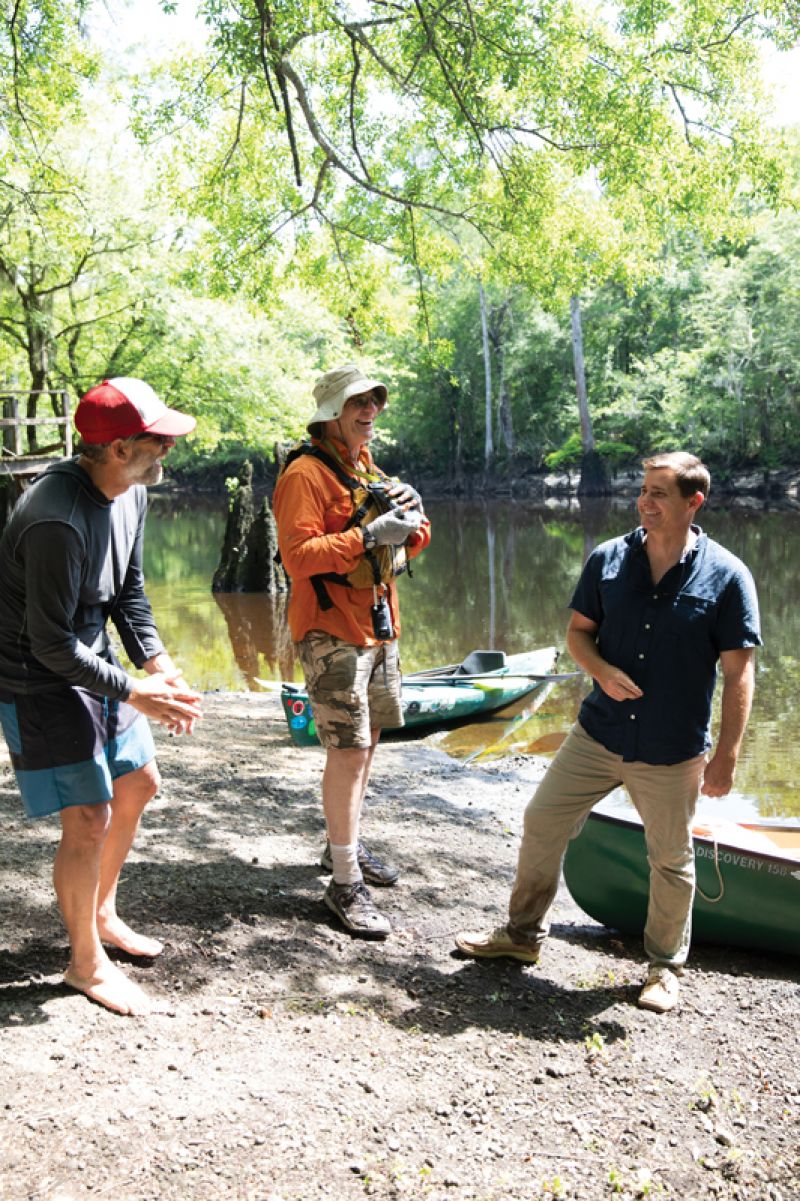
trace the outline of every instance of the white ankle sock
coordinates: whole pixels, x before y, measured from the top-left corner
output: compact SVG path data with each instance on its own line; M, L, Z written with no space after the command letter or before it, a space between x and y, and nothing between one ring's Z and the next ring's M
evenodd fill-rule
M330 849L333 868L333 880L338 884L353 884L363 881L362 873L357 861L357 842L351 844L341 845L330 844Z

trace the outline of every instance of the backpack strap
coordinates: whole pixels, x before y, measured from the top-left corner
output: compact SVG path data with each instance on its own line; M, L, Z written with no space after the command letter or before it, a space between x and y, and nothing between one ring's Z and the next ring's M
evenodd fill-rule
M352 493L365 486L358 479L349 475L340 464L317 444L305 442L299 445L289 452L285 461L283 472L301 456L311 455L317 459ZM333 607L333 602L325 585L326 581L348 587L352 587L345 574L329 572L315 575L309 578L321 610L326 611ZM368 499L356 509L346 523L343 530L348 530L360 524L369 507ZM366 551L365 556L370 564L376 586L381 584L380 564L374 552ZM274 557L276 563L281 563L279 550ZM376 467L376 471L382 478L386 478L385 473Z

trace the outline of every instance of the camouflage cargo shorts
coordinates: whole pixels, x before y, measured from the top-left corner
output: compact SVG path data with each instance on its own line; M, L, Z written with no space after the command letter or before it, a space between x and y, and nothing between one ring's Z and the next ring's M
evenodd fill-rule
M324 747L340 749L354 748L365 749L371 745L371 729L402 726L401 675L397 641L371 646L355 646L322 631L312 629L295 647L302 666L319 739Z

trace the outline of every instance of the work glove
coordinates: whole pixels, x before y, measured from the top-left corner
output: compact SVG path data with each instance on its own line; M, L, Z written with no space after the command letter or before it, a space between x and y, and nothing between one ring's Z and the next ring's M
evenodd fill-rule
M386 494L393 502L396 506L405 507L412 509L422 510L422 504L421 497L418 491L409 484L401 481L391 481L390 486L387 487Z
M418 529L423 519L421 512L417 509L410 509L406 511L391 510L377 517L364 528L374 535L377 545L392 545L399 546L404 544L409 535Z

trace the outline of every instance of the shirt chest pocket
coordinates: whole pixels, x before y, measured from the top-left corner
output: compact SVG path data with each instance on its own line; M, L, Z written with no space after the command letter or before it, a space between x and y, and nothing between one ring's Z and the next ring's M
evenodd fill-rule
M715 604L707 598L685 594L681 594L675 598L670 607L668 616L667 629L678 640L703 641L708 638Z
M353 508L351 494L344 490L330 499L326 508L324 519L325 533L339 533L344 529L352 514Z

